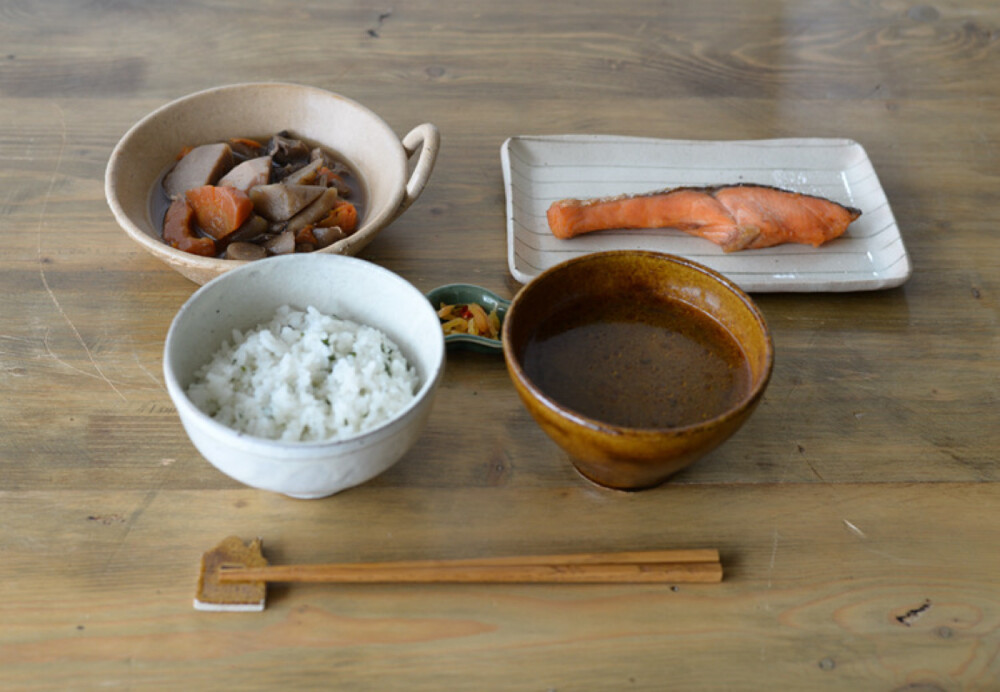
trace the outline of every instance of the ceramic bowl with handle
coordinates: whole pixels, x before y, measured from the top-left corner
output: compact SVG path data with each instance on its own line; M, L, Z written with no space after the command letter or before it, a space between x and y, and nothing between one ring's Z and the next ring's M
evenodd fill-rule
M356 232L316 252L349 255L357 254L383 229L407 209L421 194L432 172L440 144L439 132L431 123L418 124L400 139L383 119L364 106L340 94L313 87L286 83L245 83L212 88L177 99L150 113L129 129L114 148L105 175L105 196L114 216L129 237L153 255L199 285L246 262L191 254L166 245L160 234L160 221L152 218L151 202L154 187L184 147L226 141L234 137L261 137L285 131L319 145L341 158L359 177L365 204Z

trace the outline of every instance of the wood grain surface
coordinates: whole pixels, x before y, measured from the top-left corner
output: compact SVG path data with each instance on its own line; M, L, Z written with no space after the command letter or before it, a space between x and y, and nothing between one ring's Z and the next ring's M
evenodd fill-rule
M1000 6L990 0L874 1L767 0L487 2L94 2L1 0L0 5L0 612L0 689L689 690L1000 690L1000 125ZM426 432L399 464L367 484L322 501L299 501L246 488L204 462L185 436L162 381L162 346L171 318L196 287L134 245L116 225L103 197L104 168L114 144L135 121L171 99L218 84L266 80L298 81L343 93L375 110L400 136L422 121L438 125L443 148L423 196L361 254L427 290L448 282L476 283L509 298L520 288L508 272L500 146L512 134L592 133L687 139L847 137L865 146L890 201L915 271L902 287L878 292L755 295L774 333L775 374L757 413L728 443L660 488L631 494L600 489L581 478L520 405L500 357L453 351ZM230 534L261 538L272 563L349 562L713 547L720 550L726 579L712 585L273 585L263 614L211 614L191 608L200 555Z

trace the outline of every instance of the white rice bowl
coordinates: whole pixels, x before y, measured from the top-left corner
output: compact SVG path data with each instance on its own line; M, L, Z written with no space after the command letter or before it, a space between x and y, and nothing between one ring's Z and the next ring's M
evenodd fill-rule
M212 359L197 371L186 392L196 407L216 421L239 432L260 438L296 442L325 441L349 438L391 420L412 402L420 385L419 376L392 340L378 329L321 313L310 305L304 312L286 305L279 308L271 321L244 332L233 330L231 340L224 342Z

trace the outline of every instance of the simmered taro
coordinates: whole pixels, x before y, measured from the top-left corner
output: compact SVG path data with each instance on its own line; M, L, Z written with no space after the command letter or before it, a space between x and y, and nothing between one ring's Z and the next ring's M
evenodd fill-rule
M185 148L152 195L153 217L160 220L164 243L191 254L243 260L257 259L273 255L319 250L352 234L358 226L360 207L360 185L349 168L327 151L285 131L262 139L239 137L227 141Z
M232 187L247 193L253 187L265 184L269 181L272 162L272 158L267 155L246 160L234 167L218 181L217 185Z

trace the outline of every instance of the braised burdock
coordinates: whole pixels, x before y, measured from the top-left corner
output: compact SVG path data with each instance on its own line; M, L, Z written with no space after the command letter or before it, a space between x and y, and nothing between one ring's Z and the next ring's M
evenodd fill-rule
M162 221L161 232L164 243L191 254L240 260L257 259L272 255L315 251L351 235L358 227L360 187L352 171L329 152L283 131L267 138L238 137L227 141L185 148L154 192L154 218Z

